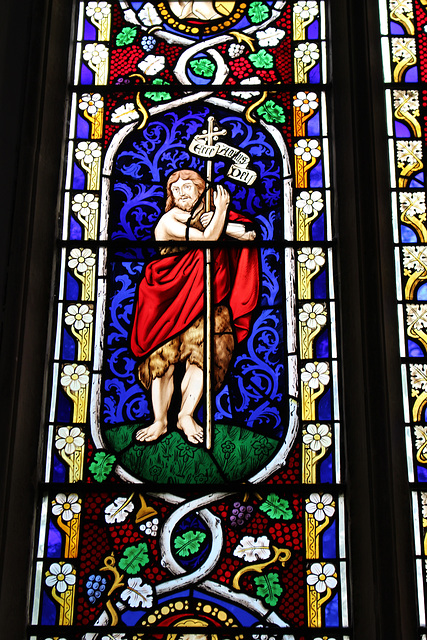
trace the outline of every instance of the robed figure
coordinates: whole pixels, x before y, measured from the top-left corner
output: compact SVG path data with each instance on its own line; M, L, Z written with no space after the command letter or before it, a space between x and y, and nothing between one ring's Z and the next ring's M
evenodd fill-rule
M181 385L181 403L176 426L184 433L191 444L203 443L203 429L196 421L194 415L204 391L204 346L205 334L204 307L205 301L204 251L199 245L204 241L217 241L225 235L238 240L252 241L256 236L252 221L229 209L230 195L222 185L216 185L211 210L205 211L205 180L196 172L188 169L172 172L168 180L165 213L159 218L154 231L155 238L159 243L161 257L148 264L138 290L130 347L139 362L138 370L141 383L147 390L151 388L154 423L138 431L135 438L142 442L154 441L168 431L168 412L174 389L174 372L176 363L185 362L185 371ZM243 341L249 333L253 313L258 301L259 291L259 269L258 252L255 246L220 243L213 251L212 297L213 301L213 375L215 392L221 388L237 342ZM178 243L185 240L195 242L195 249Z

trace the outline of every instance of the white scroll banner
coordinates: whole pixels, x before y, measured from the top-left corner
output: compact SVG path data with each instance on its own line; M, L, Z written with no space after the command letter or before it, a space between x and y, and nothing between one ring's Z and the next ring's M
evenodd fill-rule
M226 174L233 179L245 183L249 185L253 184L257 177L256 172L248 168L250 157L245 153L233 147L222 142L218 142L214 145L210 145L206 144L206 135L196 135L190 144L189 151L197 156L211 159L218 155L232 160L233 163Z

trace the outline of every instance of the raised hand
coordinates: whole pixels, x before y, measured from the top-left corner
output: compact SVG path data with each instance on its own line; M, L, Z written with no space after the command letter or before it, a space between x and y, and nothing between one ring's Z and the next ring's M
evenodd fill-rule
M226 189L222 185L218 185L214 194L214 204L215 208L219 210L221 213L225 213L229 204L230 200L230 195Z

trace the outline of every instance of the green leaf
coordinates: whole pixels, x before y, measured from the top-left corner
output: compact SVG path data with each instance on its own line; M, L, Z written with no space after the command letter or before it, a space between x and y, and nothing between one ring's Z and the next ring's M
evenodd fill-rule
M103 451L100 451L96 453L92 462L89 466L90 471L97 482L103 482L108 476L111 472L113 466L116 460L116 458L113 454L109 454Z
M137 34L137 29L129 27L124 27L121 32L117 34L116 39L116 45L120 47L127 45L132 44Z
M127 573L133 575L137 574L141 568L147 564L149 560L147 544L145 543L141 543L136 546L130 546L125 549L122 557L118 564L121 569Z
M262 22L269 17L269 9L264 3L259 1L255 1L250 4L248 12L251 22L257 24Z
M251 54L248 56L252 63L255 68L262 69L272 69L274 65L274 60L273 56L264 49L260 49L259 52Z
M190 61L190 66L195 74L203 77L208 78L212 77L215 71L215 66L209 59L204 58L202 59L198 59Z
M273 100L268 100L265 104L260 106L257 110L258 115L264 118L265 122L271 122L284 123L286 120L284 109L280 105L276 104Z
M182 557L186 557L195 553L199 550L201 544L206 537L205 533L201 531L193 531L192 530L185 532L182 536L178 536L174 541L174 546L176 550L178 555Z
M279 498L280 497L273 493L268 495L266 499L260 506L260 510L267 514L270 518L275 519L279 519L288 520L292 519L293 515L287 500Z
M262 596L268 605L275 606L278 601L278 597L283 593L283 589L279 582L279 577L278 573L274 572L254 578L254 581L257 586L256 592L258 596Z
M166 92L158 91L149 91L151 92L146 92L145 96L150 99L156 102L170 100L172 95ZM169 83L165 81L160 78L156 78L153 82L154 85L168 85Z

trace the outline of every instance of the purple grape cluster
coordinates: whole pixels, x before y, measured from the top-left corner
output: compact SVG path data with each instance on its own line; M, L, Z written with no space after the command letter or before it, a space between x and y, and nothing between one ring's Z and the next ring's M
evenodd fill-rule
M238 526L242 526L245 522L251 519L253 515L254 508L250 505L241 504L240 502L235 502L230 516L230 524L234 527Z
M87 593L89 602L93 605L101 596L103 591L105 591L106 585L107 583L105 578L99 575L92 574L90 575L86 584Z
M156 45L156 40L153 36L147 35L149 36L144 36L141 40L141 45L144 51L148 52L152 50Z

